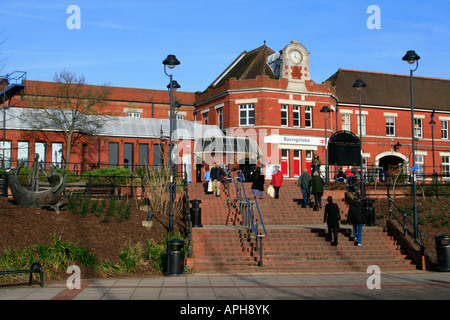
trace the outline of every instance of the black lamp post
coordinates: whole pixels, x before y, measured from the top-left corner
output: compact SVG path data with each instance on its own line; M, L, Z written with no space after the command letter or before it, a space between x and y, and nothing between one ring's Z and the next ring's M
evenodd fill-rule
M172 74L168 74L166 68L173 69L175 66L180 64L179 60L173 55L168 55L166 59L162 62L164 65L164 71L166 75L170 78L169 88L170 100L169 125L169 152L168 159L170 175L170 184L169 189L170 193L169 216L169 232L173 232L173 196L174 192L173 187L172 149L172 139L173 129L172 125L173 111L173 91L180 87L176 81L174 83Z
M418 69L418 60L421 58L413 50L409 50L402 59L412 65L412 64L416 63L415 69L410 69L410 85L411 107L411 112L412 134L412 184L413 202L414 202L413 206L414 230L414 236L417 237L418 235L418 210L416 192L416 185L415 172L417 171L415 165L415 138L414 115L414 111L413 88L413 72Z
M328 161L327 142L327 121L330 116L330 114L332 110L326 105L322 107L323 108L319 111L326 115L325 120L325 164L326 162L325 171L325 180L327 184L329 181L329 172Z
M363 80L359 79L353 84L354 89L355 87L358 92L359 100L359 122L360 144L360 189L361 197L364 198L365 196L364 180L363 167L363 162L362 141L362 119L361 102L361 98L363 94L364 96L366 85Z

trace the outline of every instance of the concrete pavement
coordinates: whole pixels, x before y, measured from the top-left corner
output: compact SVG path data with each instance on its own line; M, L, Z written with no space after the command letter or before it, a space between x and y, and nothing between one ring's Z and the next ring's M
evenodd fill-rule
M205 300L385 300L450 300L450 272L440 272L418 271L406 273L389 273L385 274L372 271L365 274L360 273L294 274L274 273L266 274L262 273L254 274L186 274L168 277L160 276L148 276L140 277L81 280L80 289L69 289L66 282L47 282L42 289L39 285L0 286L0 300L180 300L184 301Z

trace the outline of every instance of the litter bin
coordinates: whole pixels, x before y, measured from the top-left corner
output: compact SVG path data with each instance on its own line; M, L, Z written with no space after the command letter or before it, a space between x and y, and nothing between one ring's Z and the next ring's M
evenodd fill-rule
M170 276L184 274L184 259L185 255L184 250L184 241L179 239L172 239L167 241L167 267L166 276Z
M373 205L375 200L371 198L363 198L362 201L364 207L366 218L366 222L367 220L366 226L376 226L375 217L375 209Z
M446 234L442 234L435 237L436 245L436 249L438 264L437 270L440 271L450 271L450 245L449 243L450 239L450 235Z
M192 204L191 210L192 210L192 220L193 227L202 227L201 220L201 210L200 206L201 200L200 200L195 199L190 201Z

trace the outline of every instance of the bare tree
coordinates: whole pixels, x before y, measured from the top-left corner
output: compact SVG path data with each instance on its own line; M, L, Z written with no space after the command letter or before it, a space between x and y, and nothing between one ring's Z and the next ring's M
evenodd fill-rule
M108 84L97 86L93 86L87 85L84 76L79 77L74 73L65 70L60 73L56 73L53 79L54 83L50 87L43 88L39 85L35 88L33 92L27 94L27 99L33 108L25 110L22 115L24 121L36 130L55 129L64 133L66 144L66 167L69 166L72 147L81 136L86 135L94 135L99 132L105 122L111 119L105 112L101 112L100 108L106 104L108 98L111 93L111 89Z

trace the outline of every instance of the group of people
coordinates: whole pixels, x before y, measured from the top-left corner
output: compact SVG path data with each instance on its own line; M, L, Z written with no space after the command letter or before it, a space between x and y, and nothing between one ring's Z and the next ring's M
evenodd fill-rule
M307 169L306 168L298 179L298 183L301 189L303 197L302 208L306 208L311 202L311 193L314 197L314 211L318 211L322 206L322 198L325 184L323 179L320 175L318 171L314 171L312 176L309 174Z
M352 225L353 229L354 240L354 244L361 247L362 237L362 233L364 224L366 224L366 218L363 205L359 196L357 196L349 205L348 215L347 222ZM339 222L341 221L340 211L338 205L334 203L332 197L328 195L327 202L324 212L324 218L323 222L327 224L328 230L328 238L333 246L337 246L338 242L338 230L340 226Z
M208 193L213 193L216 197L220 197L221 185L222 182L225 182L227 175L226 168L222 167L221 167L215 162L214 162L212 167L209 171L206 167L205 172L203 177L205 192Z

